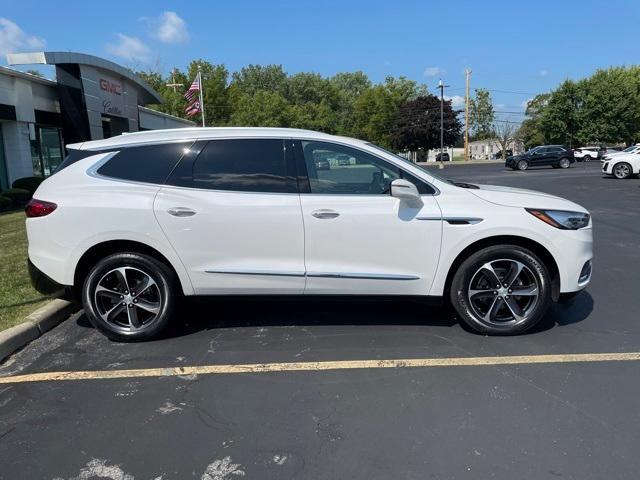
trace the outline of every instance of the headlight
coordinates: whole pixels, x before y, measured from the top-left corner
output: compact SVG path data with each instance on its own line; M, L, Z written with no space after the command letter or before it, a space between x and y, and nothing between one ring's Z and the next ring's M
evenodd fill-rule
M586 213L569 211L551 210L525 209L531 214L540 220L552 226L560 229L575 230L589 226L590 214Z

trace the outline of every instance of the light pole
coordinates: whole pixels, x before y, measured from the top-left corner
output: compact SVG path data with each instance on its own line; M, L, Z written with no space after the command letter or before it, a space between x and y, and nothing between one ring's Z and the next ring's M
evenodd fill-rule
M438 87L440 90L441 109L440 110L440 164L439 168L444 168L443 161L444 137L444 98L443 91L444 93L444 88L450 85L444 85L441 79L439 81Z

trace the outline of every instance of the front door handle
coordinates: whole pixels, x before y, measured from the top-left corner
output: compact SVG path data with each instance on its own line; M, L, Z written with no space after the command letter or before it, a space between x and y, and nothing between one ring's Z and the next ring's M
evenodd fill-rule
M311 215L319 219L332 219L337 217L341 214L333 210L327 209L320 209L315 211L311 213Z
M185 207L174 207L167 210L167 212L171 215L177 217L187 217L192 216L196 214L196 211L193 210Z

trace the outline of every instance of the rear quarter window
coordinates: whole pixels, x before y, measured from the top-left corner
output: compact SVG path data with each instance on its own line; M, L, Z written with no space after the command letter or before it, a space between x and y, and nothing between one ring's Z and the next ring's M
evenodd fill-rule
M129 147L116 150L117 154L98 169L97 173L103 176L125 180L156 184L163 184L173 169L190 146L191 142L176 143Z
M102 152L97 151L87 150L81 150L69 149L67 156L64 159L58 166L53 173L54 174L75 163L81 160L90 156L98 154Z

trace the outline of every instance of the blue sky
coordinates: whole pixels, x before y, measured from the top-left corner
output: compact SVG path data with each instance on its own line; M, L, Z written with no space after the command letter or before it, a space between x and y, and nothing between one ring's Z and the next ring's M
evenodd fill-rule
M521 104L536 93L552 89L565 78L581 79L601 67L636 64L640 61L639 36L640 2L628 0L590 1L500 1L482 0L458 2L350 0L334 1L205 1L179 2L140 0L98 2L61 0L50 2L0 0L0 64L6 64L4 54L9 51L60 50L79 51L105 57L128 66L168 70L175 66L184 67L190 59L201 57L216 63L225 63L231 72L247 64L282 64L288 72L314 71L328 76L341 71L363 70L375 81L382 81L386 75L405 76L426 84L433 93L439 77L452 87L447 92L452 96L464 96L464 67L473 69L472 87L491 88L496 110L507 112L522 110Z

